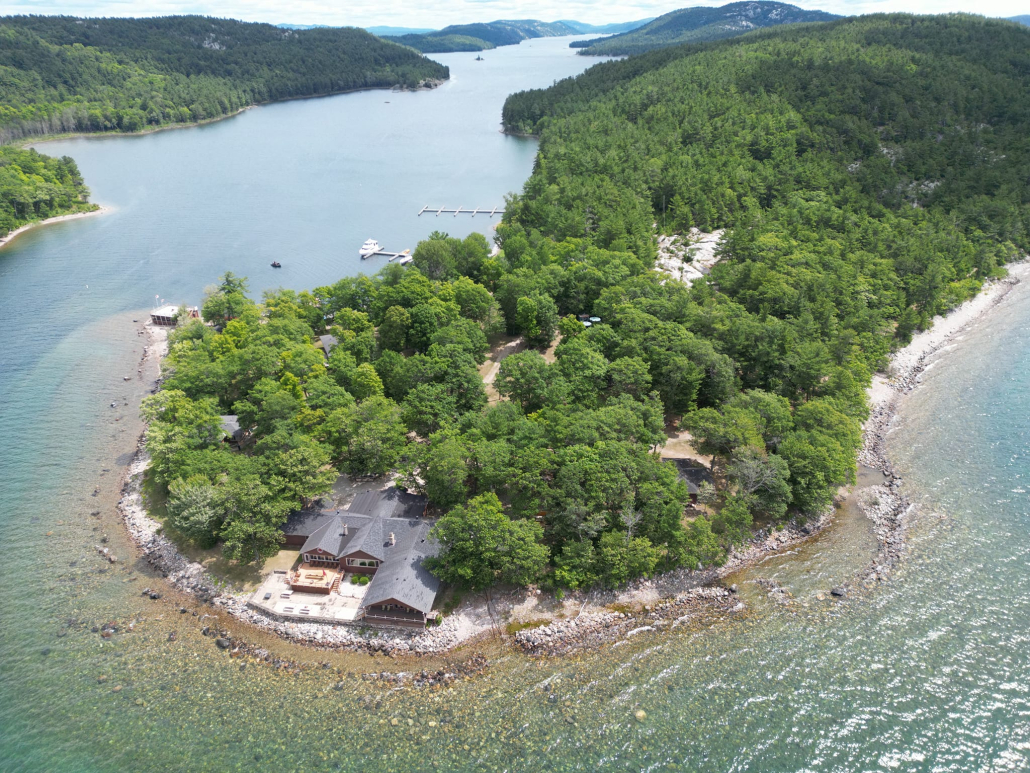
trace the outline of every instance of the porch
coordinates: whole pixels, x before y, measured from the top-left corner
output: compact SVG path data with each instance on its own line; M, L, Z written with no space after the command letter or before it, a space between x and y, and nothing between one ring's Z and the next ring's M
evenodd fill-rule
M384 610L378 607L366 607L364 618L367 622L403 627L425 628L426 622L426 617L423 613L415 611L411 612L396 609Z

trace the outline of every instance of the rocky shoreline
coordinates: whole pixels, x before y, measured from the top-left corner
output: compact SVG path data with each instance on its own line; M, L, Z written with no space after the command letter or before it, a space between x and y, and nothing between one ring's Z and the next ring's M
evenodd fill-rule
M416 632L388 629L372 629L362 626L333 625L310 622L297 623L274 620L246 606L249 593L237 594L222 589L213 577L200 564L185 557L169 539L161 534L161 524L148 515L142 501L142 481L150 459L145 448L145 439L141 437L133 460L127 473L118 507L131 539L140 551L142 559L173 587L217 608L241 621L273 633L285 639L309 645L317 649L337 649L385 654L391 656L409 654L424 655L444 653L470 640L460 635L459 620L453 617L446 618L441 625Z
M729 574L812 537L832 522L832 510L814 521L756 534L752 542L734 551L722 567L695 571L683 569L635 582L618 592L573 593L554 609L545 611L539 602L540 590L530 589L466 600L438 626L416 631L276 620L247 606L248 595L227 591L198 563L188 560L161 532L161 525L147 514L142 501L142 482L149 460L142 436L123 485L118 508L130 535L148 565L178 589L224 611L240 621L317 650L344 650L388 655L440 655L488 636L509 639L518 650L533 656L553 656L583 651L607 644L618 647L641 633L672 629L703 613L739 613L745 608L734 587L720 584ZM877 376L869 390L871 413L863 428L864 440L858 462L885 474L885 483L862 491L859 507L872 522L880 548L866 569L829 593L837 598L888 579L903 557L911 504L901 491L903 482L886 456L886 439L902 399L916 387L933 356L952 343L954 337L997 305L1030 267L1025 263L1009 277L994 283L892 357L890 376ZM477 661L453 674L430 672L412 677L412 684L428 684L483 670L487 663ZM163 356L164 346L153 346L143 356ZM508 620L516 632L510 637L498 620ZM766 589L789 600L789 594L779 587ZM246 643L232 643L233 651L249 651ZM235 641L223 630L215 642ZM272 659L263 649L260 656Z
M717 586L709 586L692 589L661 602L652 607L644 606L639 614L617 611L595 612L515 632L514 643L526 653L532 655L562 655L591 649L614 642L616 647L640 634L675 628L706 612L738 612L744 610L744 604L735 597L736 589Z

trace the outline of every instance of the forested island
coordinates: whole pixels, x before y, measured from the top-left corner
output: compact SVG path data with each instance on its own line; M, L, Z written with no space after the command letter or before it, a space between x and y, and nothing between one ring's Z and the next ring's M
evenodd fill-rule
M448 78L448 69L411 50L354 28L291 30L268 25L197 16L85 19L63 16L0 16L0 144L35 136L69 132L137 131L172 124L191 123L229 115L249 105L284 99L337 93L356 89L397 86L411 88Z
M424 53L441 53L465 51L480 51L502 46L519 44L524 40L543 37L574 35L580 30L571 23L559 22L544 22L536 20L500 20L495 22L452 25L430 33L389 36L383 38L409 46Z
M434 532L444 549L431 565L442 579L475 589L497 581L571 588L616 584L658 571L717 563L759 523L808 518L827 509L838 487L853 481L870 376L915 331L970 296L1030 242L1027 180L1030 32L1014 24L975 17L889 15L766 31L706 46L681 47L605 64L546 90L512 95L503 112L507 127L541 134L540 156L522 195L511 198L498 233L499 256L477 234L460 241L437 233L417 247L412 268L396 266L304 293L271 291L256 305L231 275L204 303L203 317L174 331L164 389L145 404L155 481L167 489L171 526L242 561L276 552L286 514L327 492L339 472L372 476L396 469L443 514ZM705 280L689 286L654 270L656 233L725 228L720 261ZM719 490L709 510L684 517L688 491L657 454L669 425L688 428L698 451L712 456ZM490 405L477 369L493 337L520 334L532 349L504 359L495 385L502 400ZM217 418L234 412L255 441L247 454L228 451ZM314 336L329 333L339 341L324 364ZM586 312L603 320L587 328L574 315ZM540 353L559 339L552 364Z
M52 158L31 150L0 146L0 239L24 225L57 216L92 210L96 207L88 202L89 194L75 161L68 157Z

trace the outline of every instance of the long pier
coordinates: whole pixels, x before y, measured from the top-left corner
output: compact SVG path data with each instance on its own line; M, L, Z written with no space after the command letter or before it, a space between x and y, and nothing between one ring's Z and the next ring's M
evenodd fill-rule
M455 209L443 207L431 207L427 205L417 214L420 216L425 213L433 213L438 216L442 213L452 214L456 217L459 214L471 214L474 218L476 214L483 214L490 217L503 212L503 207L484 208L466 209L461 206Z

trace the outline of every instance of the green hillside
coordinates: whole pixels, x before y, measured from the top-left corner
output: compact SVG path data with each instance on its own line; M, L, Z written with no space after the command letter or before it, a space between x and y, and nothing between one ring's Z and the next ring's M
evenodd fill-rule
M407 35L385 38L411 47L424 53L443 53L447 52L485 50L499 46L514 45L527 39L571 35L577 34L577 30L561 21L551 23L534 20L502 20L493 22L448 26L441 30L421 35Z
M639 54L657 48L687 43L710 41L733 37L755 29L796 23L828 21L840 17L820 11L805 10L789 4L759 0L754 2L736 2L718 8L696 7L681 9L661 16L640 28L604 39L573 42L570 46L583 49L581 54L606 56Z
M1030 249L1030 29L981 17L882 15L767 30L716 43L674 48L602 65L550 89L512 95L503 116L510 129L536 129L542 138L535 169L522 194L511 201L497 234L520 294L554 296L560 315L583 308L604 320L558 348L558 372L577 378L588 352L597 373L627 357L640 359L663 398L667 420L679 413L697 448L716 457L723 507L712 519L712 531L725 536L767 514L768 505L753 497L744 472L766 465L789 469L790 511L810 514L828 506L837 487L853 479L869 377L916 330L976 293L1006 262ZM688 288L656 271L628 278L581 265L594 249L653 260L657 232L671 233L725 228L720 261L708 277ZM592 270L597 283L586 295L566 289ZM781 398L790 405L774 421L768 408ZM563 410L543 399L540 415Z
M654 16L648 18L627 22L604 24L606 25L593 25L572 20L563 20L560 22L575 30L579 34L614 34L626 32L639 28L654 20Z
M406 49L354 28L291 30L268 25L192 16L139 19L79 19L71 17L20 16L0 18L0 141L8 142L21 137L62 132L133 131L166 124L197 121L230 114L248 105L287 98L335 93L360 88L397 86L414 87L426 81L448 78L447 68Z

